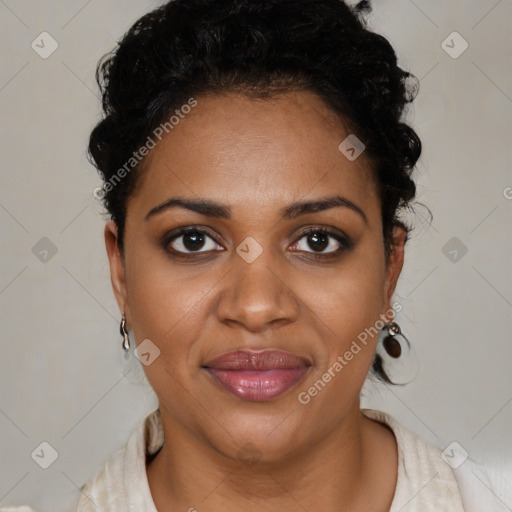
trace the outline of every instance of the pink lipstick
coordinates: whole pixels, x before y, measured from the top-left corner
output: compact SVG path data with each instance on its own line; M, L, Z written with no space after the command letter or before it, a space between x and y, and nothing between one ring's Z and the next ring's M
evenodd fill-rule
M262 351L240 350L223 354L207 362L203 367L222 387L235 396L245 401L264 401L269 400L282 394L299 382L308 370L311 364L307 359L284 351L267 349Z

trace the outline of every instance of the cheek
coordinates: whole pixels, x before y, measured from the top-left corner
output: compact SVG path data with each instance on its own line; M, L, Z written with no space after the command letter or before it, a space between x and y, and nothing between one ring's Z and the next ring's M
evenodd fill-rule
M133 253L127 258L126 271L129 311L135 338L138 344L145 339L150 339L160 350L162 361L167 369L175 375L181 374L186 366L197 364L196 343L204 326L204 309L209 297L208 291L212 292L219 279L216 272L200 271L196 268L173 264L153 248L139 248L137 253ZM152 366L146 368L148 374L156 370Z
M152 269L140 273L132 280L129 295L130 310L132 314L134 325L138 330L141 336L153 339L155 343L173 347L186 347L188 338L193 338L195 329L199 327L197 323L197 316L206 299L204 293L214 285L208 283L209 279L206 273L201 277L189 278L177 275L176 271L170 272L153 267Z
M317 320L317 329L322 329L322 349L316 371L301 390L306 393L305 400L310 399L312 410L320 412L328 402L338 404L326 413L326 421L336 421L340 414L346 413L345 409L359 393L372 364L381 322L380 317L382 310L382 291L384 275L383 254L379 255L379 246L375 243L372 249L366 247L354 252L335 273L326 278L319 280L318 286L311 287L311 280L304 280L302 287L308 291L309 304Z
M334 424L347 413L360 392L372 364L381 321L382 301L383 271L379 271L381 264L378 258L367 258L354 255L353 259L329 279L323 279L313 291L309 279L309 302L318 330L322 332L322 348L316 370L307 381L298 391L297 400L306 407L311 417L322 415L325 426ZM307 283L303 282L305 291Z
M311 286L311 279L306 278L302 280L302 287L310 305L315 312L326 324L342 345L353 339L367 327L374 324L378 319L383 307L384 274L383 255L379 255L378 246L374 245L371 249L362 247L349 255L337 269L317 280L315 286Z
M149 382L159 399L173 415L192 428L194 414L190 414L190 405L197 397L194 379L197 372L191 370L196 367L200 356L198 342L205 325L203 312L206 301L205 291L211 289L215 283L207 272L193 278L184 273L160 264L148 260L147 264L133 267L128 271L129 287L128 301L136 343L149 338L160 350L159 356L150 364L143 368ZM191 396L196 398L191 401Z

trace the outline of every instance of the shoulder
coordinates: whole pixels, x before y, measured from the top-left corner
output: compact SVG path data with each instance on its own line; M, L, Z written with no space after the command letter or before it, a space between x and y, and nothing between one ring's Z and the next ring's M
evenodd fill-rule
M495 512L511 512L507 505L512 503L510 489L503 479L470 458L465 450L457 443L450 443L444 450L430 443L405 427L387 413L371 409L360 410L365 416L385 424L394 432L397 441L399 460L398 478L395 501L409 504L404 510L437 510L445 510L448 505L450 512L486 512L491 510ZM414 508L413 502L425 500L425 506L415 505L419 508ZM432 507L432 500L437 503Z
M466 512L480 512L490 510L494 512L510 512L512 504L512 472L509 468L507 475L504 471L497 471L474 460L468 457L458 467L454 469L454 474L460 489L464 503Z
M390 512L434 512L448 510L452 512L465 512L457 483L451 468L443 459L441 450L402 425L390 415L381 411L370 409L362 409L361 413L373 420L383 423L392 431L396 439L398 454L398 472L395 493Z
M126 444L112 455L91 477L80 489L81 493L75 512L97 512L99 508L104 511L125 511L129 509L128 503L136 510L150 510L147 504L152 502L146 475L146 456L155 452L163 442L163 429L161 423L160 411L157 409L145 417L131 434Z
M124 497L123 484L123 467L127 449L127 444L109 457L107 461L99 468L95 472L84 485L80 488L81 492L76 511L79 512L97 512L99 507L109 506L108 510L112 507L120 505Z

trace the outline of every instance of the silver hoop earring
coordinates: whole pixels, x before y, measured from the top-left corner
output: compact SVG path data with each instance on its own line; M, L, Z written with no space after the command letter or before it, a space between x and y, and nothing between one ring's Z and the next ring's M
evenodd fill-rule
M120 325L120 333L123 337L122 348L127 352L131 351L130 350L130 342L128 333L126 327L126 318L124 314L123 312L123 314Z
M376 352L380 366L392 384L406 384L412 381L416 376L419 370L419 362L415 350L396 322L388 322L382 328L377 346Z

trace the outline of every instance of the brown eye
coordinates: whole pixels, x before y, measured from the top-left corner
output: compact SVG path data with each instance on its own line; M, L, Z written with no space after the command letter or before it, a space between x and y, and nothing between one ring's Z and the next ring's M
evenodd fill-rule
M303 233L299 240L293 245L293 250L298 251L302 251L311 253L326 254L331 254L342 251L348 245L341 236L325 230L314 229Z
M315 251L324 251L329 245L329 236L324 233L317 232L307 235L307 244Z
M195 228L194 230L189 230L183 231L172 237L167 243L167 247L171 248L173 252L189 254L192 253L199 253L222 249L208 234Z

